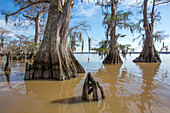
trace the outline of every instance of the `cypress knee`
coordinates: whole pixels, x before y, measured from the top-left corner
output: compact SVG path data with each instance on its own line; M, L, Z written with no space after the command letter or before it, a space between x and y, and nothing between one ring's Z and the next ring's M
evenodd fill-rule
M105 99L105 96L102 86L100 86L99 82L94 80L94 79L91 74L92 73L88 73L84 83L83 88L82 99L86 101L89 101L89 96L87 95L93 93L93 99L94 101L98 101L98 95L97 88L99 88L101 92L102 99Z

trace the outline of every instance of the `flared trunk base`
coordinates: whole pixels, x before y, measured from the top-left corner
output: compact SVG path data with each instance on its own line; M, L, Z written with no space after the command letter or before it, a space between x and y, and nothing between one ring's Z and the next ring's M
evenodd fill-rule
M53 54L49 55L45 53L42 56L42 53L37 53L36 57L33 64L32 65L27 63L26 66L25 80L40 79L55 79L60 81L65 80L72 78L74 78L78 76L78 73L83 73L85 72L83 68L80 64L76 59L72 53L73 52L69 52L68 54L64 56L62 55L56 55L54 56Z
M118 52L115 52L107 54L106 58L103 60L103 64L119 64L123 63L123 62Z
M149 63L153 62L158 63L156 62L161 62L161 60L159 56L157 51L156 51L155 47L146 47L148 48L144 48L142 52L140 53L139 57L138 57L134 60L132 61L135 62L151 62Z

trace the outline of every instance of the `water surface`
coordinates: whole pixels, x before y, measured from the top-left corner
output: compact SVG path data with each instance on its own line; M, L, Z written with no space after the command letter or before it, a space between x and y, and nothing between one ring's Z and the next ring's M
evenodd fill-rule
M77 54L75 55L87 72L84 74L79 74L79 77L64 81L46 80L42 80L24 81L25 63L27 61L13 61L11 64L11 73L6 73L2 71L4 67L5 63L5 57L0 57L0 112L3 113L68 113L112 113L110 112L117 113L166 113L170 112L170 74L169 70L170 66L170 55L161 54L162 63L134 63L131 61L139 55L126 56L128 58L123 59L124 63L117 65L103 65L102 62L103 58L97 55L91 54ZM103 86L106 97L105 101L100 98L98 102L89 101L91 102L85 102L81 100L82 89L85 77L88 72L91 72L96 80ZM89 97L92 99L92 96Z

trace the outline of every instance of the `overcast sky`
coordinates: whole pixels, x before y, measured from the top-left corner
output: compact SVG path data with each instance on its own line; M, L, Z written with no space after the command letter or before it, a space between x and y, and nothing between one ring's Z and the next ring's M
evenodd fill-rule
M95 5L94 0L90 0L90 3L88 3L88 0L86 0L82 3L81 4L81 0L75 0L74 2L74 6L72 10L72 14L73 18L70 22L70 26L71 26L78 22L85 21L91 26L91 29L88 31L89 35L92 39L92 47L96 47L94 46L98 44L98 42L105 39L105 30L102 24L103 17L101 7ZM158 30L165 31L165 35L166 34L170 36L170 19L169 21L170 16L169 12L170 10L170 6L168 5L160 5L162 6L157 6L157 9L161 12L162 20L156 24L154 30L156 31ZM118 39L118 43L123 44L131 44L131 47L136 49L134 50L137 51L141 51L142 47L140 46L138 46L138 41L136 41L132 43L132 39L133 39L139 35L140 34L134 33L136 34L132 34L127 30L123 30L117 29L118 34L119 33L126 34L127 36L123 38ZM0 14L0 27L3 27L10 30L15 33L28 35L32 35L34 34L34 30L31 26L28 30L23 29L17 30L13 29L12 30L13 26L8 24L6 27L4 15ZM136 10L140 10L141 9L132 8L128 5L130 5L136 2L136 0L125 0L125 2L123 4L119 5L118 10L130 10L133 12L135 12L132 18L132 20L135 20L135 18L139 18L138 19L142 18L142 15L136 15ZM12 0L0 0L0 10L4 10L3 9L11 11L16 11L16 9L14 8ZM85 50L83 51L88 51L87 37L85 36L84 35L85 45ZM155 44L158 51L161 49L159 48L163 45L161 43L157 43ZM164 41L166 46L167 45L170 44L170 38L169 38ZM81 51L80 46L79 48L78 46L77 51ZM170 51L170 47L169 45L169 49ZM137 0L139 1L141 0Z

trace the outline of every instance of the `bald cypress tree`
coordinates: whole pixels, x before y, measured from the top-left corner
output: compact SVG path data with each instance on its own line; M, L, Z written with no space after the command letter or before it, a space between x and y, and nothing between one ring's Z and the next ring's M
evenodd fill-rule
M143 26L145 30L145 37L144 46L142 51L139 56L140 57L138 57L134 60L132 61L135 62L161 62L161 60L158 54L158 53L155 48L153 41L153 25L149 23L148 18L147 14L148 16L147 10L148 0L144 0L143 7L144 7L143 12Z
M152 10L150 14L151 21L149 23L148 10L148 0L144 0L143 3L143 25L145 32L145 37L144 46L142 51L139 56L140 57L138 57L134 60L132 61L135 62L161 62L161 60L159 56L158 52L155 48L153 40L154 35L153 34L154 25L155 17L154 19L155 13L155 6L168 3L170 2L169 0L153 0L152 3Z
M33 2L32 2L18 11L23 10L23 9L31 6L37 4L45 3L49 3L49 6L48 17L44 34L43 40L38 52L37 53L35 58L33 64L28 64L27 62L25 76L25 80L41 78L47 79L48 78L52 78L58 80L62 80L69 79L72 77L77 77L78 73L82 73L85 72L83 68L74 56L74 55L69 45L68 39L69 25L71 12L73 5L74 0L41 0ZM7 13L6 15L6 19L7 21L9 16Z
M96 3L99 5L103 8L104 7L106 9L105 16L103 23L106 29L106 35L107 41L106 45L109 44L109 52L103 61L104 64L114 64L123 63L121 58L119 54L119 48L120 46L117 41L119 37L124 37L127 36L119 33L117 33L117 28L123 29L127 29L131 31L131 33L137 30L140 30L140 27L136 24L130 21L129 16L132 15L132 12L128 11L119 10L118 7L119 4L125 1L121 0L114 0L106 1L108 0L104 0ZM110 37L110 40L107 38Z
M117 39L118 37L116 35L116 18L117 14L116 16L117 5L118 1L116 0L111 0L111 16L112 20L110 25L111 29L110 34L110 42L109 49L110 47L109 53L103 61L104 64L113 64L111 63L115 64L119 63L123 63L120 57L118 49L116 46L117 44Z
M25 76L25 79L46 78L53 78L58 80L62 80L69 79L72 77L77 77L77 73L80 73L85 72L83 68L74 56L72 51L69 45L68 40L69 24L70 20L71 10L73 6L73 0L50 0L49 12L46 27L42 44L38 52L34 61L33 65L27 65Z

